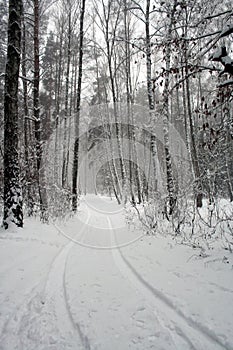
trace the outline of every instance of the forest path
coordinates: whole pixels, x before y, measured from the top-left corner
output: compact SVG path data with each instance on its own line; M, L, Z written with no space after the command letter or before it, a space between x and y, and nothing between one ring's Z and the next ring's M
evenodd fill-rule
M161 263L160 255L150 258L150 246L140 256L138 252L144 238L140 231L128 229L124 219L124 208L107 198L92 196L87 196L82 201L78 215L66 222L62 222L46 227L47 232L36 233L42 226L35 223L35 235L25 233L21 235L17 232L1 235L4 251L11 255L11 259L5 254L0 270L1 287L0 294L1 311L0 318L1 339L0 350L59 350L78 349L109 350L128 349L145 350L149 349L210 350L233 349L230 338L217 333L217 329L213 329L186 311L177 301L178 295L169 295L159 281L162 274L164 280L173 281L174 275L178 280L177 285L188 277L175 269L168 269ZM215 287L230 299L233 290L227 285L221 285L212 281L208 285L215 283ZM146 274L152 266L155 270L149 279ZM189 279L196 281L196 277L190 272Z

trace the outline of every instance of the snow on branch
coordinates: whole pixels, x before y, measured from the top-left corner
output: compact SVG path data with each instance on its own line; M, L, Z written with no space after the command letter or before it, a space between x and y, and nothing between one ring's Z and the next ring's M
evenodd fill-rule
M210 15L204 18L207 19L205 20L211 19L224 15L228 13L231 15L233 14L232 10L225 10L227 11L220 12L216 14Z
M217 86L219 87L225 87L231 85L233 85L233 79L228 79L230 80L227 80L222 83Z
M221 46L223 47L216 49L216 51L210 56L209 60L219 62L224 66L224 70L219 74L227 73L231 75L233 75L233 61L227 53L226 47L225 46Z
M228 24L230 25L226 25L226 27L224 27L220 35L220 38L227 36L233 33L233 24Z
M24 76L19 75L19 78L23 80L24 81L26 81L32 83L34 79L31 79Z

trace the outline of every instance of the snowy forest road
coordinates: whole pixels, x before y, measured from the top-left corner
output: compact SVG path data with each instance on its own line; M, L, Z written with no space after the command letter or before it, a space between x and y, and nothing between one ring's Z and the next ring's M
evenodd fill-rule
M10 233L1 233L1 256L0 277L1 281L0 298L1 307L0 320L0 350L81 350L85 349L102 350L125 350L129 349L144 350L150 349L161 350L213 350L233 350L233 344L231 338L232 316L228 306L232 296L232 278L230 274L227 282L219 279L217 271L208 271L208 281L195 270L196 266L189 266L189 275L184 267L176 265L180 251L175 253L175 261L173 261L175 249L161 249L159 240L153 244L158 246L155 252L150 237L142 236L141 230L131 229L125 224L124 209L108 198L88 196L82 200L78 215L65 222L61 221L55 225L42 225L37 221L29 222L23 230ZM219 323L222 323L219 310L226 308L224 316L228 324L221 328ZM199 294L199 304L195 297L194 288ZM204 298L200 292L198 285L202 286ZM216 314L211 311L214 306L216 310ZM200 309L205 309L202 315ZM215 305L217 299L219 305Z

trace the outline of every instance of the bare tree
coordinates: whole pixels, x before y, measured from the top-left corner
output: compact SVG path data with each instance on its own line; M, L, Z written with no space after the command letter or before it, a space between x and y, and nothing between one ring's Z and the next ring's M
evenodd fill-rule
M82 0L81 9L80 19L79 38L79 56L78 73L77 96L76 108L75 131L74 157L73 161L72 182L72 210L76 213L77 207L78 194L77 185L78 176L79 158L79 142L80 124L80 120L81 98L82 79L83 69L83 60L84 38L84 22L85 10L86 0Z
M34 0L34 69L33 92L33 108L35 124L35 130L36 152L36 157L37 177L39 197L40 203L41 217L42 221L48 221L47 200L44 175L44 165L42 165L42 146L41 127L40 104L40 93L39 89L40 85L40 58L39 35L40 15L39 0Z
M21 0L9 0L8 40L7 55L7 59L5 79L4 112L4 211L3 226L7 229L10 223L11 222L22 228L23 224L22 196L20 182L18 144L19 137L18 132L18 82L20 63L21 41L21 19L23 6Z

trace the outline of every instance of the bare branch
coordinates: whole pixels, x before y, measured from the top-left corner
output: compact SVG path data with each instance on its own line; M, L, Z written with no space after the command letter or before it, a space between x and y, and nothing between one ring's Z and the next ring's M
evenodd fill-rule
M230 13L232 16L233 14L232 10L228 10L226 11L215 14L214 15L205 17L204 19L208 20L214 18L224 15L228 13Z

